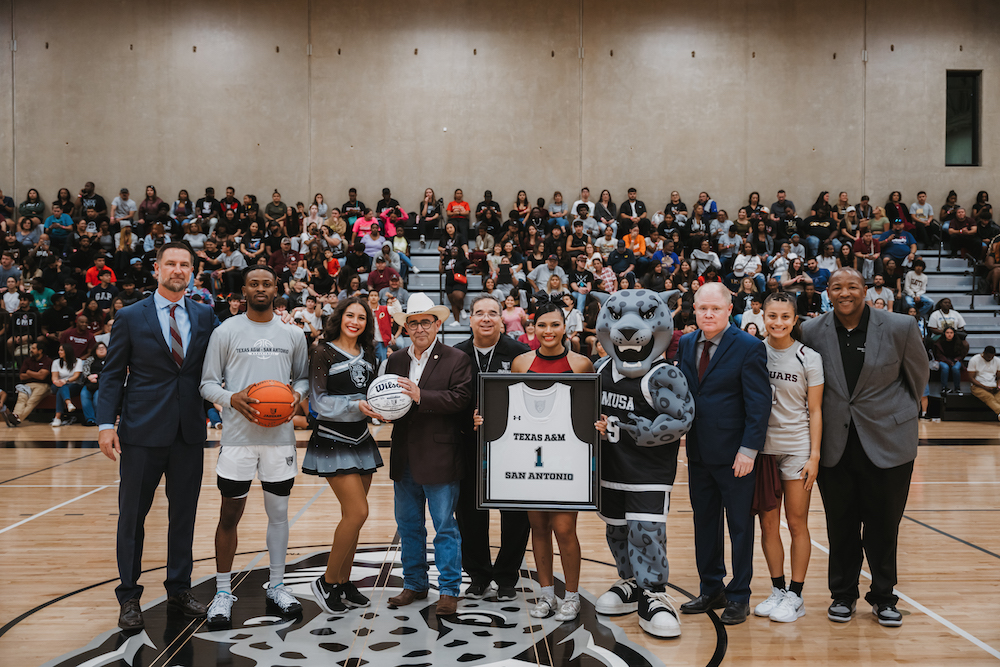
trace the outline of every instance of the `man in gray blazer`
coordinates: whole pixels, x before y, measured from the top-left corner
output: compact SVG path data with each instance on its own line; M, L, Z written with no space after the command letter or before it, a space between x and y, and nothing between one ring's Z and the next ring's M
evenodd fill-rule
M893 590L897 580L897 535L906 502L918 444L919 400L930 374L926 355L914 318L866 307L864 279L851 267L835 270L828 283L828 294L834 310L802 325L803 343L823 355L826 384L823 399L823 430L820 471L818 481L825 508L830 549L829 584L833 601L827 611L830 621L850 622L859 596L859 577L864 553L868 559L873 581L866 597L881 626L899 626L902 622Z

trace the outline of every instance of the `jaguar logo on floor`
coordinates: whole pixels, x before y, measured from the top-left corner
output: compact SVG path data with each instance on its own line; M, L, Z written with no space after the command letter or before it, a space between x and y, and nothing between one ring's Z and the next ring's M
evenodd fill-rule
M351 577L371 600L370 608L352 610L342 615L326 615L314 602L308 584L325 570L327 553L315 553L288 566L285 583L304 605L301 617L282 618L266 607L264 592L269 573L266 566L251 571L244 579L234 573L236 601L231 629L210 631L199 621L192 622L168 610L163 600L143 611L147 629L130 637L116 631L104 633L86 648L48 663L45 667L101 667L107 665L172 667L179 666L284 667L312 665L422 667L450 665L508 667L539 664L581 667L651 667L663 664L643 648L629 641L618 626L596 614L593 595L581 590L582 609L578 620L566 623L529 617L528 610L534 605L538 587L533 571L523 571L516 601L498 602L493 591L485 600L462 600L455 616L436 617L436 568L430 570L431 591L427 598L400 609L390 608L387 601L402 588L402 570L397 546L359 548ZM198 582L193 591L198 600L210 601L215 591L214 576Z

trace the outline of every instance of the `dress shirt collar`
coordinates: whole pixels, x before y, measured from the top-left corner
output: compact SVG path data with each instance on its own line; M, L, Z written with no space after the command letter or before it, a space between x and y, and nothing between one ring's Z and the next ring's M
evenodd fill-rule
M169 300L156 290L153 294L154 305L155 305L157 309L169 309L170 306L175 304L186 311L186 299L182 297L179 301L175 302Z
M863 313L857 326L852 331L866 332L870 317L870 307L866 305L864 307ZM846 329L846 328L834 311L834 316L835 326L839 329Z

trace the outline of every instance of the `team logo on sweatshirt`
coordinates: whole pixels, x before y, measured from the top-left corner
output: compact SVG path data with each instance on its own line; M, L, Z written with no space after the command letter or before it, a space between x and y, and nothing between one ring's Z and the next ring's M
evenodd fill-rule
M286 348L276 347L270 340L261 338L257 340L251 347L242 347L235 350L239 355L244 353L261 360L266 360L279 354L288 354L291 352Z

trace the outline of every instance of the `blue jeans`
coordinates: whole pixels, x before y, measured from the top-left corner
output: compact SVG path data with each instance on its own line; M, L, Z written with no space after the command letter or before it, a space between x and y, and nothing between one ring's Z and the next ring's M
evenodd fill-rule
M402 253L397 253L399 256L401 264L400 269L401 278L404 280L407 278L409 272L413 267L411 259L406 255Z
M388 355L388 349L386 344L382 342L376 341L375 344L375 349L377 361L381 363L381 362L386 360Z
M221 423L222 419L220 414L218 410L214 406L207 409L207 415L213 427L217 424Z
M438 581L439 594L459 597L461 578L461 539L455 514L460 488L458 481L435 485L420 485L414 481L408 466L403 472L402 479L394 481L394 495L395 517L401 540L401 554L405 588L419 592L429 590L424 505L428 507L436 533L434 538L435 564L439 572Z
M56 395L56 404L55 409L57 414L61 414L65 412L65 401L70 400L74 396L80 393L82 386L77 384L66 384L61 387L52 386L52 390Z
M947 389L948 380L950 375L953 379L954 392L961 392L961 376L962 366L960 361L952 365L948 365L946 361L939 362L940 368L940 378L942 390Z
M916 299L908 295L904 295L904 300L908 308L913 307L917 309L922 318L927 319L929 316L933 308L933 302L925 296L922 296Z
M82 409L86 423L96 422L95 404L98 402L98 390L90 390L87 386L80 391Z
M580 292L572 292L576 302L577 309L582 313L586 304L586 301L589 294L585 294Z

